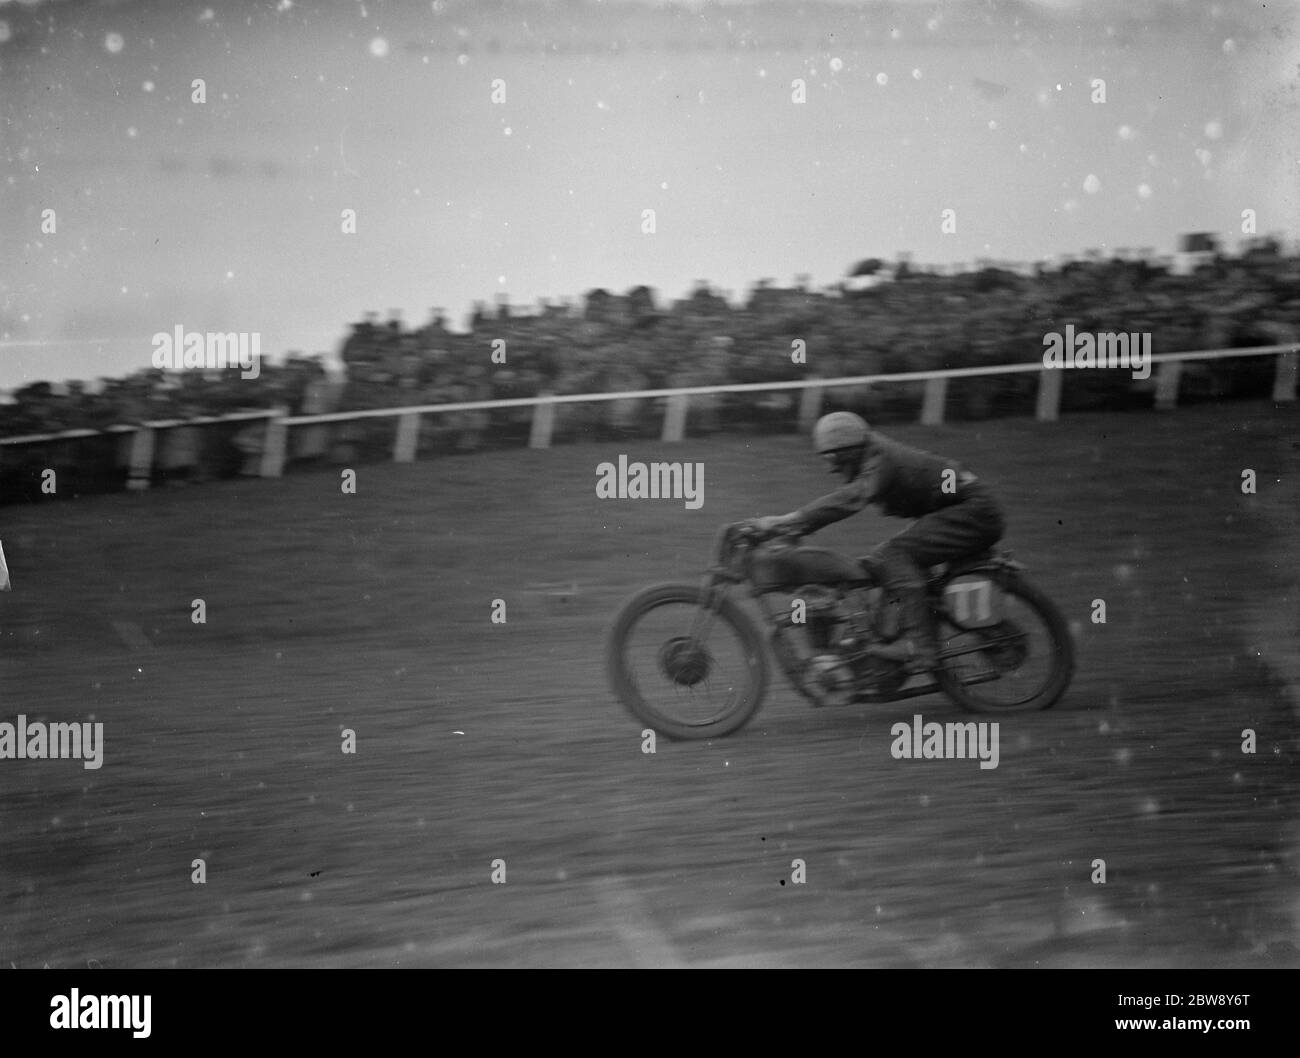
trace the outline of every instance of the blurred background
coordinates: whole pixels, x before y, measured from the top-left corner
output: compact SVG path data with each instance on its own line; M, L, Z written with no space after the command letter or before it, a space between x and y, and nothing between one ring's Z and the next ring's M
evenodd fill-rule
M400 464L396 416L294 426L285 441L285 478L263 482L271 412L310 415L455 402L1035 362L1051 330L1150 332L1155 353L1300 342L1300 43L1294 6L1161 0L850 0L800 3L505 0L424 3L0 0L0 506L14 592L0 596L0 683L12 717L105 721L105 763L1 761L0 965L1296 965L1300 874L1295 723L1296 420L1271 356L1188 363L1176 388L1177 413L1156 415L1156 382L1122 370L1068 373L1058 423L1033 421L1038 373L954 379L939 424L919 425L922 383L827 391L824 408L851 407L907 442L959 455L995 484L1010 513L1010 542L1071 619L1081 658L1074 689L1054 711L1005 723L997 771L901 766L888 757L890 724L947 702L810 714L784 686L736 738L646 754L604 682L600 642L625 595L653 580L697 577L718 522L794 508L818 488L790 391L692 397L682 442L661 445L662 398L557 405L551 450L528 449L535 411L525 406L422 415ZM709 462L706 513L596 501L592 468L623 453ZM261 335L262 373L154 368L152 336L175 330ZM851 554L898 527L867 514L826 539ZM339 501L338 469L361 466L360 491ZM809 886L785 886L793 856L809 863ZM359 731L357 758L339 754L340 727ZM1111 600L1110 627L1086 618L1096 597ZM1096 856L1109 861L1108 887L1086 882ZM487 623L495 597L509 601L509 625ZM487 882L495 857L510 863L508 886ZM206 889L188 877L196 856L210 862ZM1258 494L1240 492L1242 467L1258 471ZM1241 754L1243 728L1259 732L1258 754Z
M455 374L484 347L483 316L553 314L535 336L570 343L589 295L650 289L661 312L705 282L733 310L751 306L756 285L837 289L864 259L945 271L998 262L1026 269L1090 255L1170 263L1185 232L1210 232L1225 253L1242 249L1242 210L1254 210L1253 232L1289 243L1300 208L1294 135L1299 48L1284 9L1243 3L1013 2L654 3L523 0L481 3L189 3L48 1L0 4L0 104L4 118L0 227L9 249L0 265L0 391L75 380L92 389L150 368L151 335L181 325L198 332L259 332L264 355L341 371L348 324L372 310L407 336L405 351L432 361L444 350ZM843 312L834 354L865 370L894 336L863 308ZM1018 284L1025 311L1060 309L1061 294ZM930 359L979 355L931 340ZM658 365L683 343L677 334L659 338ZM240 400L257 406L274 383L256 386ZM745 321L729 321L723 333L743 342ZM355 234L343 234L343 210L356 211ZM655 210L655 233L642 233L645 209ZM934 324L961 328L951 307ZM1158 351L1171 351L1185 336L1167 334ZM44 210L54 210L56 231L43 233ZM1019 334L998 354L1017 360ZM942 231L943 210L955 211L955 230Z

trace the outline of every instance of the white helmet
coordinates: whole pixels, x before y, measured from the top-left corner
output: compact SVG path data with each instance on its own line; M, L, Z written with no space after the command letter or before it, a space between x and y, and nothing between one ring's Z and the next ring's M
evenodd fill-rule
M859 447L867 443L869 436L869 425L862 417L850 412L841 411L828 414L819 419L813 430L813 444L816 451L821 454Z

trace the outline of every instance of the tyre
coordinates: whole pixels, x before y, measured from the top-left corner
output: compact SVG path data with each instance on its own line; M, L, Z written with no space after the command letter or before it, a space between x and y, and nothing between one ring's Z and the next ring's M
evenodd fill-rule
M706 607L706 591L700 586L667 584L647 588L631 598L620 611L607 640L606 663L611 686L624 706L642 724L674 740L711 739L731 734L748 722L763 701L770 675L762 634L751 618L731 599L724 596L715 610Z
M935 674L942 691L963 708L978 713L1019 713L1049 708L1061 698L1073 678L1075 663L1073 640L1065 621L1054 603L1021 575L1006 569L968 571L995 580L1000 592L998 622L985 628L959 626L945 612L938 615L939 668Z

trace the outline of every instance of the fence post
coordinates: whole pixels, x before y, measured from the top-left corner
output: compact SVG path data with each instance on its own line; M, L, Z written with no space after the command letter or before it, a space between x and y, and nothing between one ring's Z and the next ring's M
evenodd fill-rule
M1165 361L1160 364L1157 371L1156 380L1155 409L1164 411L1172 410L1176 407L1180 382L1183 366L1183 361Z
M551 447L555 417L555 403L550 400L544 400L534 405L534 410L530 433L529 447L533 449L542 449ZM553 395L548 391L538 395L542 397L549 397Z
M1054 369L1044 368L1040 374L1040 383L1037 400L1036 417L1038 421L1056 421L1059 417L1059 410L1062 387L1062 369Z
M149 489L155 444L155 432L153 428L142 425L135 430L130 455L129 475L127 485L128 490L144 490Z
M926 379L921 417L921 424L931 426L943 424L948 383L948 376Z
M420 412L407 412L398 417L398 422L395 441L393 458L395 462L413 462L416 456L419 433Z
M1297 400L1297 367L1300 360L1300 354L1294 351L1278 355L1276 362L1276 373L1272 399L1277 402L1288 402Z
M684 394L674 394L668 397L663 428L662 438L663 442L679 442L684 439L688 400L688 396Z
M798 423L801 432L811 432L820 413L824 396L825 387L818 385L804 388L801 394Z
M263 443L260 470L260 477L278 477L282 476L285 459L287 436L287 426L284 421L288 411L285 406L276 406L267 421Z

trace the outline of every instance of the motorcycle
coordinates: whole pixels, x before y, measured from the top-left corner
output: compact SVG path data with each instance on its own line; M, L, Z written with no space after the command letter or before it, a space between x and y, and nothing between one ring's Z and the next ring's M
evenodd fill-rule
M620 609L605 644L607 673L617 697L640 723L672 739L711 739L735 733L753 718L764 700L770 681L769 652L795 689L816 707L891 702L940 691L965 710L981 713L1013 713L1050 708L1062 697L1072 680L1075 662L1072 636L1057 606L1025 577L1026 566L997 548L929 571L927 593L938 644L938 665L932 673L908 675L900 662L876 657L871 648L901 635L899 604L884 587L883 572L871 557L853 562L830 549L804 546L794 535L762 535L750 522L722 525L714 542L715 561L699 584L660 584L639 591Z

